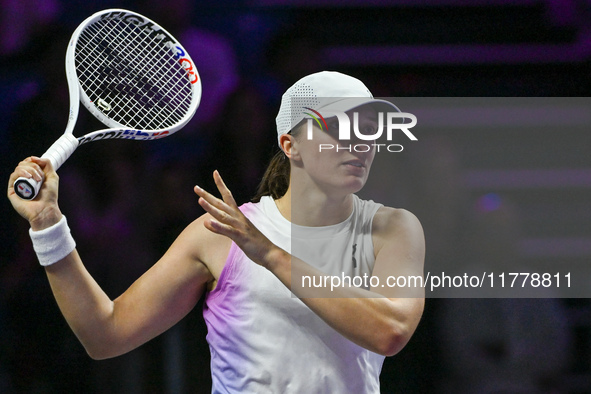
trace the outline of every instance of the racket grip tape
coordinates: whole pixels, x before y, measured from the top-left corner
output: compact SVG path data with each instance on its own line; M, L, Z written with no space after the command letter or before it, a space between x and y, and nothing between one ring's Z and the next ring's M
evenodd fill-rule
M70 133L65 133L57 140L50 147L41 157L49 159L55 171L67 160L78 146L78 140ZM27 200L33 200L37 195L42 185L43 181L38 182L31 178L20 177L14 182L13 186L16 194L21 198Z

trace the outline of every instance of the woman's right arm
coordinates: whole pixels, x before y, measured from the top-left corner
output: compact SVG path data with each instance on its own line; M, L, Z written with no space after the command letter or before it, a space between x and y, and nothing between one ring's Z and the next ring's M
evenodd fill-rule
M97 359L109 358L128 352L158 335L174 325L193 308L203 293L208 283L214 279L203 260L213 253L220 253L224 248L207 248L209 252L199 245L212 245L224 241L222 237L211 238L211 233L204 228L201 217L185 229L162 258L115 300L109 298L87 271L75 249L63 259L45 268L54 296L64 317L91 357ZM58 191L58 177L48 160L29 158L19 164L9 179L8 196L16 211L29 222L33 231L40 231L57 223L62 217L57 201ZM20 176L38 178L45 176L45 182L37 198L31 201L21 200L12 189L13 181ZM196 238L201 242L194 242Z

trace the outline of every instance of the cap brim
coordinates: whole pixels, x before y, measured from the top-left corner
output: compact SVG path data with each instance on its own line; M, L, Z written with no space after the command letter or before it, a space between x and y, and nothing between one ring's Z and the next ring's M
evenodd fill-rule
M349 97L334 102L318 109L319 111L324 112L339 111L346 112L367 104L372 105L379 112L401 112L399 108L392 103L388 101L380 99L374 99L367 97Z

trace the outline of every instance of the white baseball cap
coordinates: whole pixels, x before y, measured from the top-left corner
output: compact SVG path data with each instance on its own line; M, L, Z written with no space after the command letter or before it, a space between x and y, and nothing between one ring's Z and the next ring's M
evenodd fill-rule
M283 94L280 108L276 120L278 137L289 132L302 120L309 117L309 108L318 111L338 111L345 112L366 104L376 105L378 111L385 112L392 111L401 112L395 105L385 100L375 99L367 87L358 79L342 73L331 71L322 71L302 78L293 85Z

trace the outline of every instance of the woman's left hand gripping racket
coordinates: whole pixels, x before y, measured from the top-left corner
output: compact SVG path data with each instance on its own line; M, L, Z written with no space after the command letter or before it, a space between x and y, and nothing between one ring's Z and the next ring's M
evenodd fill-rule
M78 146L88 142L106 139L121 139L150 140L169 136L181 128L191 119L199 104L201 96L201 82L196 67L186 51L173 36L153 21L136 13L120 9L111 9L96 13L80 24L73 34L66 53L66 70L70 99L70 112L65 132L41 157L50 159L55 171L64 163ZM78 115L80 100L96 118L110 128L93 132L77 138L72 135ZM21 177L14 182L15 193L24 199L35 199L43 183Z

